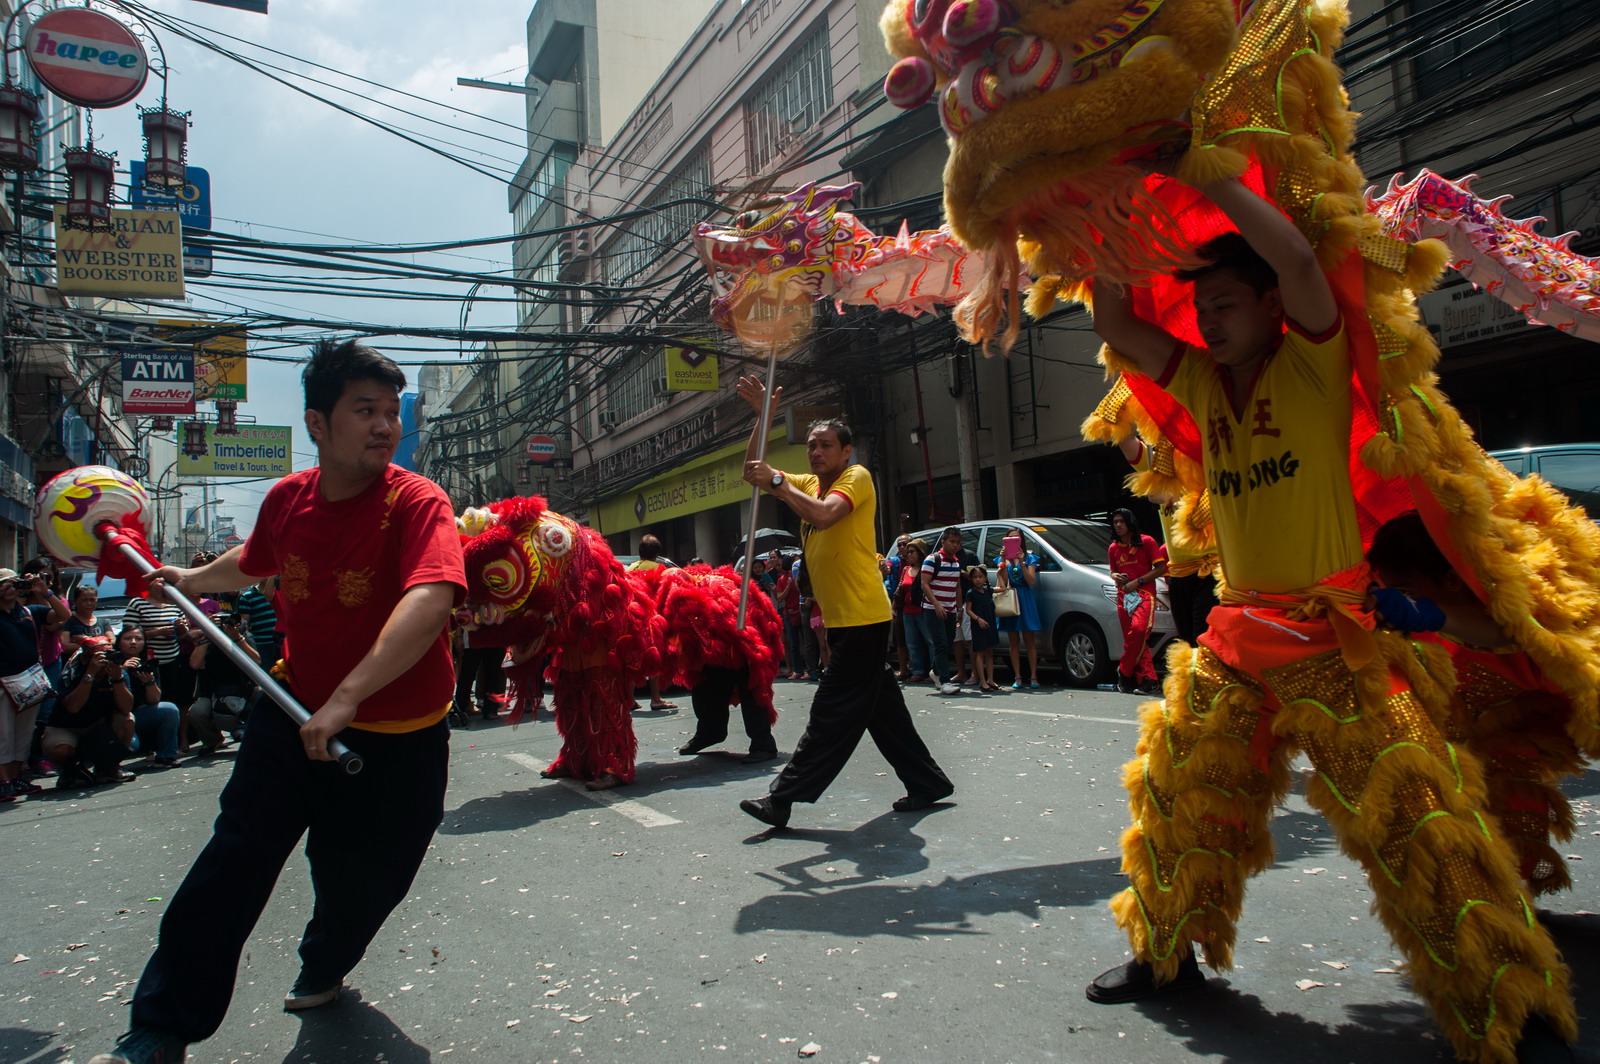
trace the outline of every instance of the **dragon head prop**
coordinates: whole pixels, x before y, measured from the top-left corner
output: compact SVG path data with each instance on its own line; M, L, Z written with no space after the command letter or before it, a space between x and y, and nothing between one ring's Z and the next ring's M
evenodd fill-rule
M1234 44L1240 14L1230 0L891 0L880 22L890 51L899 58L884 83L889 100L904 109L934 102L951 146L944 177L946 213L950 228L968 248L990 256L991 305L1017 273L1019 238L1035 275L1053 274L1081 280L1091 268L1110 281L1137 282L1182 260L1187 249L1159 224L1165 216L1144 181L1154 159L1180 153L1191 139L1190 112L1194 97ZM998 306L961 325L980 339L991 333Z

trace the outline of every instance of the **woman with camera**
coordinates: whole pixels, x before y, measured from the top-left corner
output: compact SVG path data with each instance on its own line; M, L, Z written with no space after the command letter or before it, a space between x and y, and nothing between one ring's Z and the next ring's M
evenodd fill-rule
M134 750L148 750L150 767L170 768L178 764L180 712L176 703L162 700L157 661L145 656L146 643L144 630L138 624L124 624L116 638L114 659L120 661L126 675L127 685L134 697L135 738L132 746Z
M197 675L197 696L189 708L188 718L196 738L202 745L200 753L207 756L214 754L229 742L226 733L235 734L242 727L253 686L241 668L221 649L214 650L205 634L197 634L196 644L188 662ZM216 621L226 636L253 661L260 664L259 654L244 632L239 613L221 612L216 615Z

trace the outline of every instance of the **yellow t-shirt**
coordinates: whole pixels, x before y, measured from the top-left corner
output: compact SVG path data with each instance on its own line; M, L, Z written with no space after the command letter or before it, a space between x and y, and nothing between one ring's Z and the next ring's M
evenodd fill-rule
M1186 348L1176 354L1159 382L1196 418L1202 440L1204 469L1222 564L1231 586L1240 590L1281 593L1315 585L1329 575L1362 562L1363 555L1349 472L1351 417L1351 367L1342 320L1321 337L1309 337L1292 325L1278 350L1266 360L1238 418L1233 412L1221 370L1202 349Z
M651 559L646 559L640 558L630 563L625 567L626 571L635 572L643 572L652 570L661 567L661 562Z
M803 522L801 534L810 582L827 627L850 627L889 622L893 615L878 566L875 544L875 489L870 475L862 465L849 465L831 485L827 494L842 494L851 504L851 512L828 529L817 529ZM784 474L797 489L819 497L820 480L815 474Z
M1205 552L1198 552L1184 549L1177 544L1172 533L1178 507L1178 501L1156 504L1163 535L1163 540L1169 564L1175 567L1181 564L1199 560L1207 556ZM1139 459L1131 464L1138 472L1148 472L1153 466L1153 451L1150 446L1141 442L1141 451Z

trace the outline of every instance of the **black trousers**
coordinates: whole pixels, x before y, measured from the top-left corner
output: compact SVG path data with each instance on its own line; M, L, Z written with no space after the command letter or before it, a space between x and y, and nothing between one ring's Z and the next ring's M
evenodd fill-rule
M264 705L251 716L231 778L221 793L213 836L191 868L163 915L158 945L141 978L132 1005L131 1024L197 1042L214 1034L222 1022L233 993L241 951L272 893L285 862L304 834L315 903L299 948L303 977L316 986L334 986L355 966L393 908L405 898L442 815L448 765L448 725L443 721L413 733L381 734L348 729L339 737L362 754L366 766L358 775L345 775L335 763L309 761L299 738L298 726L275 706Z
M739 694L744 727L752 751L777 751L769 720L769 700L759 700L748 686L749 674L748 666L736 670L712 666L703 669L699 683L691 691L692 706L697 722L696 732L691 743L706 745L720 743L728 737L731 699L736 690Z
M844 767L864 734L869 734L911 796L943 796L953 792L953 784L934 760L916 730L899 686L886 660L891 623L887 621L878 624L825 629L831 656L813 700L807 725L793 756L771 786L771 798L785 802L815 802Z
M473 711L471 695L475 683L479 711L492 713L493 707L489 695L505 694L505 671L500 667L506 651L504 647L464 647L459 652L455 698L456 707L465 714Z
M1193 575L1168 578L1168 584L1172 611L1179 638L1195 646L1198 639L1208 628L1207 618L1211 609L1219 604L1215 591L1216 583L1214 576Z

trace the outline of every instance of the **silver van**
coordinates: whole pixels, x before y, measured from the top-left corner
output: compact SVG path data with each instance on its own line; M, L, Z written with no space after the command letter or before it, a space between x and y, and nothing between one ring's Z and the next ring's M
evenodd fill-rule
M1124 647L1116 609L1117 588L1110 578L1107 557L1111 534L1106 523L1079 519L1043 518L1017 518L956 524L962 533L962 548L978 557L993 576L1003 537L1017 530L1022 534L1024 550L1041 558L1035 591L1043 625L1040 646L1041 664L1061 665L1067 684L1084 688L1111 681ZM1149 644L1159 664L1165 645L1177 637L1164 578L1156 584L1156 613ZM945 526L912 534L936 549ZM1006 641L996 650L997 660L1007 660ZM892 546L888 556L895 556L898 546Z

